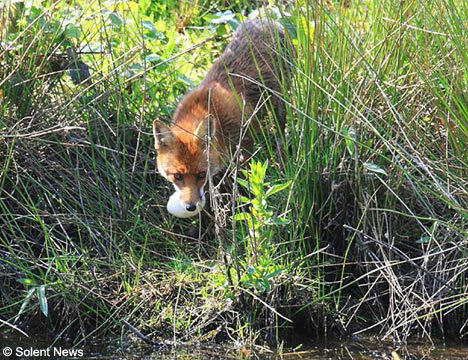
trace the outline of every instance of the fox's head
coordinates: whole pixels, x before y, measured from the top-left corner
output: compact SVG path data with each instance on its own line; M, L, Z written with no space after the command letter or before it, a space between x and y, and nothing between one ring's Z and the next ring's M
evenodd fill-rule
M171 127L158 120L153 122L153 131L157 153L157 166L159 173L173 184L175 188L180 194L180 201L183 208L190 212L200 210L204 203L204 187L207 181L207 174L214 175L221 169L221 162L218 144L215 140L216 136L216 121L214 116L209 114L206 108L203 94L195 92L183 100L174 117L175 121Z
M204 200L204 187L206 183L208 173L213 174L219 171L220 165L218 155L215 147L211 148L208 143L209 122L215 123L207 119L201 122L193 133L186 129L175 126L170 127L159 120L155 120L153 124L153 131L155 139L155 145L157 152L157 166L159 173L173 184L176 190L180 192L180 198L181 204L186 210L191 212L196 210L203 206ZM209 137L214 137L213 133Z
M207 175L215 175L223 166L223 156L226 152L226 136L220 127L224 124L225 127L229 128L228 124L232 124L234 119L240 118L240 108L233 92L224 88L215 82L214 84L192 90L180 103L174 115L172 127L156 119L153 124L153 131L157 153L157 165L159 173L172 183L177 191L180 192L180 201L183 208L190 212L200 210L204 203L204 187L207 181Z

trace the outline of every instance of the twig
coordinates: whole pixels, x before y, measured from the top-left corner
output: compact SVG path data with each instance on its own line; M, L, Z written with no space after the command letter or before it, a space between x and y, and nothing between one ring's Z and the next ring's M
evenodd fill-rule
M139 338L145 342L152 345L160 347L163 347L167 345L163 343L158 341L154 341L150 339L129 323L125 320L121 320L122 323Z

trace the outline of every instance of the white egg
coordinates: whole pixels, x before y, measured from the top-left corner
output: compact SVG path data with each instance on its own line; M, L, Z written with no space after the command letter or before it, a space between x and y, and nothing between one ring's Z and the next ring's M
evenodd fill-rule
M180 201L180 192L175 192L175 193L171 195L168 201L167 205L167 209L169 213L177 217L182 218L188 218L192 216L194 212L191 212L187 211L185 207L183 207Z
M196 210L192 211L187 211L185 207L182 204L180 200L180 193L181 192L177 191L171 195L168 201L167 205L167 209L169 213L177 217L182 218L187 218L192 217L200 213L204 206L205 202L205 198L203 196L202 202L198 204Z

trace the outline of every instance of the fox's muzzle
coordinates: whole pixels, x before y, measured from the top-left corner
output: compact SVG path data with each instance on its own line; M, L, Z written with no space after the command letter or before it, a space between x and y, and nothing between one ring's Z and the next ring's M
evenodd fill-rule
M198 187L193 188L191 187L185 187L187 188L180 189L181 193L180 198L180 202L183 208L190 212L194 212L198 210L198 212L204 207L205 201L204 189L202 188L198 189Z

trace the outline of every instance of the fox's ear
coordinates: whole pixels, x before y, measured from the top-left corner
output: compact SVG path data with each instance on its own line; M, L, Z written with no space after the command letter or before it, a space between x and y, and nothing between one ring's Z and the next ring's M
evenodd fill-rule
M153 133L155 141L155 146L156 150L157 150L165 146L171 146L175 140L174 136L170 127L158 119L156 119L153 123Z
M208 116L208 117L201 121L201 122L196 129L194 135L199 138L200 141L205 141L205 137L208 136L212 139L215 137L216 133L216 123L215 119L211 116Z

